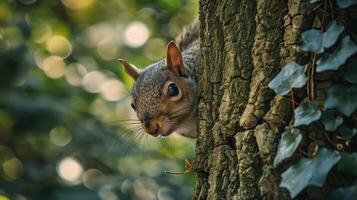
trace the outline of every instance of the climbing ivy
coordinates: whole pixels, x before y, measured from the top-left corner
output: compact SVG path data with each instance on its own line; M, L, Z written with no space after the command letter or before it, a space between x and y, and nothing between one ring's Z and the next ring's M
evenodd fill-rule
M353 62L352 62L347 66L347 70L344 76L344 79L349 82L355 84L357 84L357 61Z
M339 24L335 21L332 21L329 26L325 33L320 31L321 30L313 29L306 31L301 35L303 42L302 50L306 51L310 51L318 53L323 53L326 48L330 48L336 41L338 37L343 30L343 26Z
M344 70L339 70L348 60L352 56L357 53L357 46L348 34L343 33L344 29L343 25L332 19L325 32L317 29L310 29L301 34L302 42L302 50L313 55L315 61L304 64L299 64L295 62L288 63L272 80L268 85L277 95L286 95L290 94L294 105L296 104L292 90L295 88L303 88L306 84L308 89L313 91L313 72L320 73L326 71L344 71L342 82L332 84L326 91L327 96L324 102L318 102L314 100L314 96L308 91L307 97L302 100L295 109L293 121L292 125L288 127L282 135L274 162L275 167L282 163L294 154L304 140L305 134L299 131L302 127L308 137L310 130L317 126L319 130L325 133L327 143L323 145L316 142L313 153L304 152L307 157L302 157L292 164L282 175L280 187L285 187L290 193L291 198L294 198L308 186L313 186L322 187L330 171L336 166L338 171L344 174L357 178L357 154L334 143L329 137L335 138L346 143L351 143L357 133L357 128L351 127L348 122L355 120L350 118L357 108L357 69L356 62L350 62ZM334 189L328 197L331 199L351 199L357 197L357 182L347 187ZM341 8L346 8L352 5L357 4L357 0L337 0L337 5ZM311 4L319 2L319 0L310 0Z
M353 85L349 87L340 84L336 84L331 87L328 91L328 97L325 102L325 108L335 108L346 116L348 117L353 113L357 106L357 85Z
M274 160L274 166L276 166L280 164L281 162L287 158L291 157L295 151L298 147L302 139L302 136L299 129L296 129L292 128L294 129L289 129L285 131L282 135L282 137L281 141L279 145L277 154Z
M320 119L321 113L316 103L316 102L311 101L307 101L306 103L300 106L296 109L295 110L295 119L294 126L307 125L308 125L312 122Z
M306 82L308 79L305 73L307 65L302 66L294 62L287 64L277 76L270 82L268 86L272 89L279 95L285 95L293 88L300 88L304 86L305 86Z
M295 163L287 170L282 174L282 180L280 186L285 187L289 190L292 198L293 198L304 189L307 185L312 185L321 187L324 183L328 173L335 164L340 160L340 156L336 153L328 149L324 148L319 151L315 157L311 159L303 158L299 160L299 161Z
M323 112L321 116L321 121L323 124L326 131L335 131L338 127L340 125L343 123L343 118L337 114L338 113L333 110L327 110Z
M351 37L347 36L345 37L344 37L339 45L336 49L332 54L324 53L321 57L317 62L316 70L317 72L321 72L329 70L337 70L343 64L344 64L349 57L357 52L357 47L354 43L350 38Z

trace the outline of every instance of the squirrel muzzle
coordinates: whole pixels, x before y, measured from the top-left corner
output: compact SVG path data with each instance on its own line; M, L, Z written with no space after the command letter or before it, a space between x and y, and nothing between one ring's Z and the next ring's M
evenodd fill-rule
M151 135L156 137L157 136L158 136L160 132L161 126L158 120L154 119L150 118L152 119L146 119L142 124L143 127L146 132Z

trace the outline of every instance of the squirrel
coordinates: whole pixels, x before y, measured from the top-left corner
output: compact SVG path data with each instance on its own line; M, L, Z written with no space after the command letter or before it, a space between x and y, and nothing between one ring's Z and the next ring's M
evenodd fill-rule
M133 100L131 106L134 110L145 132L155 137L159 136L167 136L174 132L185 137L197 138L197 106L198 102L197 98L196 67L200 56L199 29L199 23L195 22L185 28L181 34L175 39L176 43L172 40L167 46L167 53L166 58L150 65L141 71L136 68L123 59L118 59L124 67L126 73L133 78L135 82L132 91L132 96Z

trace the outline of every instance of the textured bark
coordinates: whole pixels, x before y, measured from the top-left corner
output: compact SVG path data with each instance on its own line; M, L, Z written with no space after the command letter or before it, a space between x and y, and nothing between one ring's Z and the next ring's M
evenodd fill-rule
M279 187L281 169L274 169L272 165L279 138L286 125L290 123L292 111L289 98L276 96L267 86L269 82L284 65L292 61L305 59L297 48L300 44L300 35L302 31L311 27L311 9L307 0L227 0L223 1L215 0L200 0L200 11L201 65L198 70L199 101L199 136L196 147L196 159L194 165L197 176L194 195L193 199L290 199L287 191Z

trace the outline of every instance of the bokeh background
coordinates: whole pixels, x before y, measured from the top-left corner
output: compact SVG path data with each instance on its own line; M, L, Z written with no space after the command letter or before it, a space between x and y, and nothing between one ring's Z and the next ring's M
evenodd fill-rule
M133 82L123 71L117 60L120 57L141 68L164 57L167 42L173 39L181 30L183 26L189 24L196 18L198 7L197 0L16 0L0 0L0 200L53 199L97 199L112 200L127 199L160 200L191 199L194 178L194 174L179 176L166 175L163 171L181 172L185 170L183 160L193 158L195 141L174 135L160 139L138 133L137 126L130 121L135 115L130 107L130 90Z

